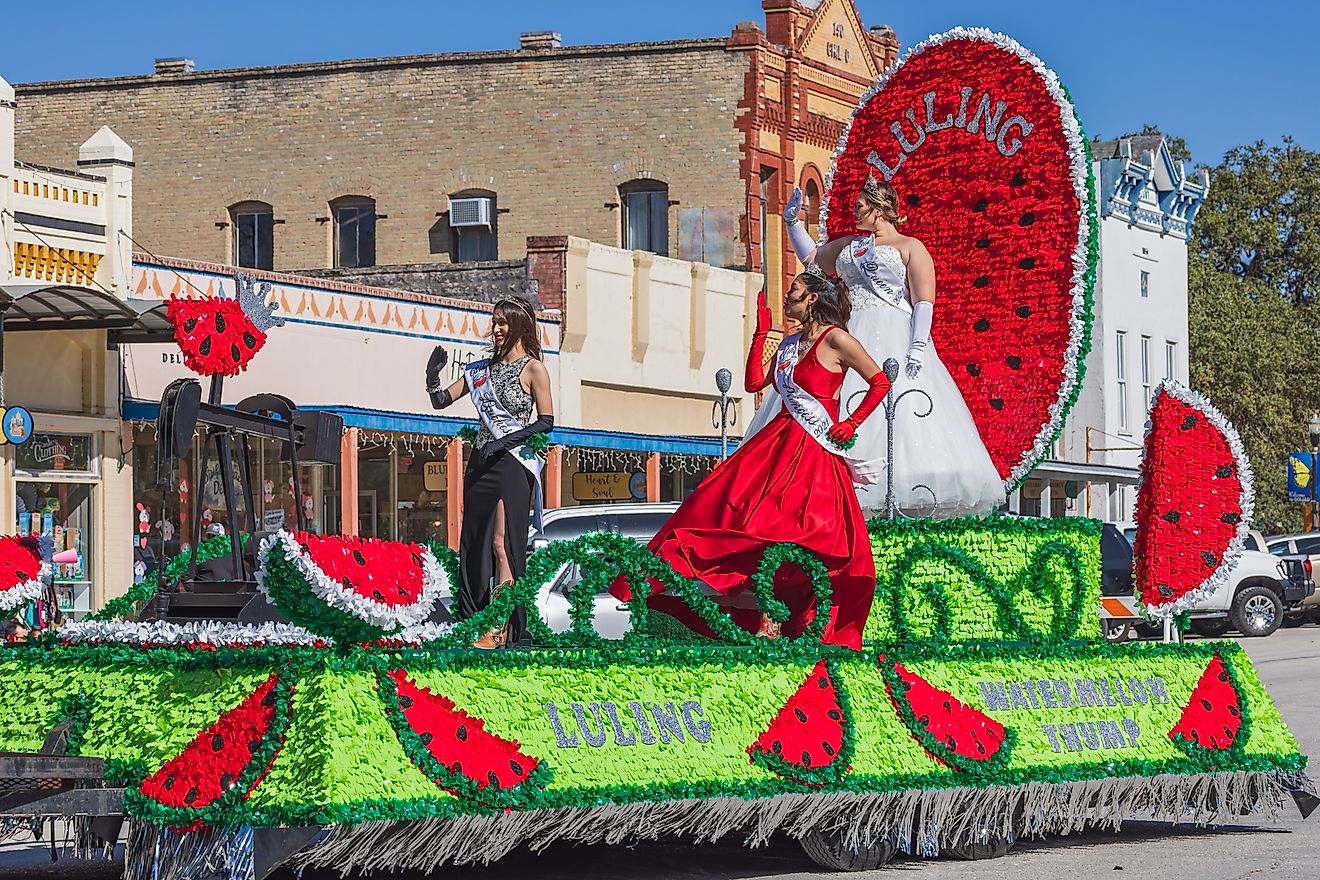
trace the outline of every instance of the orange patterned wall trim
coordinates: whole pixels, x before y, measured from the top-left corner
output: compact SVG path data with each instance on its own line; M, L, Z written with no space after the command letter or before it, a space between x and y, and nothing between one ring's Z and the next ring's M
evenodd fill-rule
M38 280L77 284L91 284L103 255L92 252L21 242L15 242L14 247L14 272L16 276Z

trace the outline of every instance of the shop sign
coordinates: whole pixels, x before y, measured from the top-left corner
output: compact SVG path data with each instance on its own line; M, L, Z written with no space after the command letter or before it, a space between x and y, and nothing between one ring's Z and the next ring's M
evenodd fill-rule
M0 407L0 446L9 443L20 445L27 443L33 436L34 421L29 411L21 406Z
M633 496L631 485L631 474L624 472L579 472L572 475L572 495L574 500L583 502L596 501L618 501L631 500Z
M442 460L424 462L423 469L424 487L426 491L435 492L446 491L448 487L447 476L447 462Z
M37 433L31 435L31 441L17 447L15 458L16 466L19 470L34 472L72 471L87 472L91 470L92 437L87 434L51 434Z

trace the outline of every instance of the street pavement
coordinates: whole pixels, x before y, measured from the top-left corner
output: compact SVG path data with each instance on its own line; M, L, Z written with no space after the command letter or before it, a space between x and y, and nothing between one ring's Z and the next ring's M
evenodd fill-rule
M1277 824L1250 822L1209 830L1152 822L1128 822L1120 832L1095 832L1021 843L1002 859L974 862L901 858L879 871L852 875L858 878L903 876L909 880L994 880L1001 878L1084 878L1121 875L1124 880L1183 878L1190 880L1316 880L1320 875L1320 811L1306 822L1291 807L1285 820ZM735 840L699 846L671 843L649 843L632 846L554 846L538 856L524 850L490 866L444 868L432 876L482 880L605 880L624 877L633 880L750 880L754 878L840 878L838 873L820 871L793 841L779 837L768 846L746 850ZM1256 668L1305 754L1320 755L1320 626L1281 630L1266 639L1241 639ZM0 844L0 878L74 877L95 880L120 877L117 864L62 861L52 866L46 846L29 841ZM338 872L306 872L304 880L331 880ZM391 880L407 880L418 875L389 874ZM275 876L287 880L293 876L284 872Z

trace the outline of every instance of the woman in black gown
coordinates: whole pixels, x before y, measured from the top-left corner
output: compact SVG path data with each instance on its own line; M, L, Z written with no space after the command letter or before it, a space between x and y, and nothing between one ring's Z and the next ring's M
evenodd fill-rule
M543 363L532 307L521 299L503 299L494 305L491 330L492 347L488 358L468 365L459 379L447 387L440 387L440 374L448 359L443 349L437 345L427 365L427 387L433 407L441 410L472 391L481 424L464 477L463 517L459 547L462 582L459 586L456 617L466 620L487 606L493 597L525 573L529 517L539 488L539 460L529 456L521 444L533 434L549 431L554 425L549 373ZM525 636L525 610L519 609L507 626L500 625L478 639L474 646L490 650Z

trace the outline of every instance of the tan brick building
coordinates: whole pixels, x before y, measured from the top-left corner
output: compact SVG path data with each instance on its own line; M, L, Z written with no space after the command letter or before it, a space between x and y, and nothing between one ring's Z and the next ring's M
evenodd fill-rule
M87 118L109 125L136 149L136 241L156 254L281 270L522 257L529 236L556 233L718 265L766 270L773 295L794 267L775 218L794 183L818 195L835 143L857 97L896 56L898 42L888 27L864 28L852 0L763 0L765 24L740 23L725 38L597 46L562 46L556 34L526 34L517 50L356 60L229 70L194 70L191 61L161 60L152 75L20 85L18 147L27 155L67 154L88 137Z

